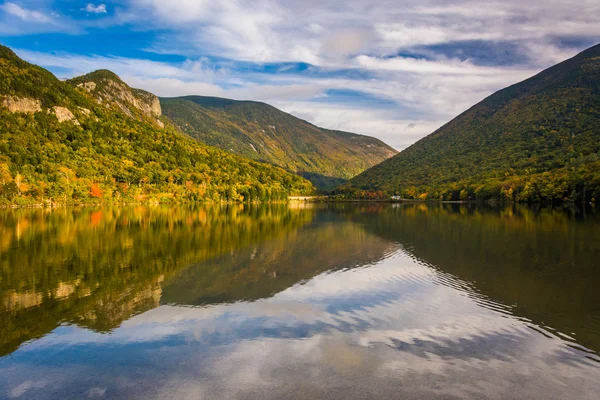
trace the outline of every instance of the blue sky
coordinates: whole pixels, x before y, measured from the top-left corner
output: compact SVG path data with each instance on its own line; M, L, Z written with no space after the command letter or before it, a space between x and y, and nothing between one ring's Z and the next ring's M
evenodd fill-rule
M101 68L110 68L132 86L142 88L163 96L194 94L264 101L324 127L351 131L376 136L398 149L405 148L496 90L524 79L600 41L600 3L596 0L564 1L560 0L448 1L434 0L416 1L386 0L369 1L295 0L125 0L94 2L71 0L0 0L0 43L10 46L24 59L48 68L63 79Z

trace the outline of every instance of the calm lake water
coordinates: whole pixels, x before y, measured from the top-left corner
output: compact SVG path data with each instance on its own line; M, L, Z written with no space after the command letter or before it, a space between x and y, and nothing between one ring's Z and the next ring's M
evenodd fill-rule
M42 210L0 210L0 398L39 399L99 398L130 399L392 399L507 399L600 399L600 219L592 214L568 210L450 206L363 204L358 205L187 207L149 207Z

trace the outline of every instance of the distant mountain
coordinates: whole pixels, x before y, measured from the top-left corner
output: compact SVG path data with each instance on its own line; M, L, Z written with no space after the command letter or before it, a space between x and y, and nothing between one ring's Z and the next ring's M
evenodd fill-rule
M69 203L144 201L257 201L286 199L289 194L311 193L314 189L309 182L278 167L250 160L198 142L181 133L163 117L157 96L129 87L110 71L102 70L65 82L59 80L47 70L23 61L6 47L0 45L0 204L27 204L44 202Z
M454 200L465 199L495 199L527 201L593 200L600 200L600 44L527 80L504 89L490 96L433 133L393 157L355 177L338 190L350 196L382 196L376 191L411 198Z
M321 188L331 188L394 155L396 151L378 139L366 136L345 132L322 129L264 103L249 101L237 101L212 97L189 96L177 98L160 98L163 113L185 133L205 143L249 158L274 164L305 177Z

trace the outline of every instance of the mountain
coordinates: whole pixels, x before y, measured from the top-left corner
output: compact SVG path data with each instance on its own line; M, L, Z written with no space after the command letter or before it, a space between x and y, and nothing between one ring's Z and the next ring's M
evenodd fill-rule
M149 122L163 129L165 124L159 119L162 113L159 98L148 92L138 89L131 88L112 72L107 70L98 70L88 74L66 81L72 86L84 90L89 93L101 104L114 104L124 113L132 118Z
M264 103L249 101L237 101L212 97L189 96L177 98L160 98L163 113L185 133L200 141L249 158L277 165L289 171L300 174L313 182L319 188L331 188L394 155L396 151L378 139L366 136L345 132L322 129Z
M439 129L392 158L366 171L339 188L339 192L351 196L363 197L389 195L398 195L409 198L453 200L466 199L487 199L525 201L574 201L600 199L600 45L596 45L573 58L552 67L527 80L499 91L485 99Z
M163 117L157 96L131 88L112 72L103 70L64 82L44 69L21 60L8 47L0 46L0 204L38 204L42 202L69 203L148 201L257 201L286 199L289 194L310 194L313 189L309 182L278 167L250 160L201 143L181 133Z

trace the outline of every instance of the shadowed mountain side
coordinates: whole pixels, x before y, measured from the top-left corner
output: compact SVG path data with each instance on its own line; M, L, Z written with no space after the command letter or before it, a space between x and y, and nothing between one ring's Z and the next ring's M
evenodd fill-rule
M332 190L346 182L346 179L342 178L323 175L315 173L303 172L299 175L311 182L315 187L325 191L329 191Z
M600 353L600 271L596 262L600 257L600 222L596 216L588 214L586 224L560 210L543 209L538 211L523 207L494 209L470 206L443 206L407 205L400 207L381 207L369 214L353 214L352 221L364 223L365 229L402 246L406 252L443 273L451 274L487 298L508 306L512 312L550 330L573 336L576 342Z
M342 180L348 179L394 155L396 151L378 139L352 133L322 129L264 103L198 96L188 96L177 98L160 98L163 113L186 134L204 143L253 159L270 163L310 179L319 189L331 189ZM319 179L320 176L339 179L335 181Z
M176 274L179 269L220 255L233 253L298 229L311 221L315 214L310 210L293 210L285 206L247 206L237 205L232 207L184 208L140 207L121 209L83 210L6 210L0 214L0 356L12 352L23 342L43 335L53 330L61 323L73 323L101 332L110 331L132 316L158 306L161 295L161 283Z

